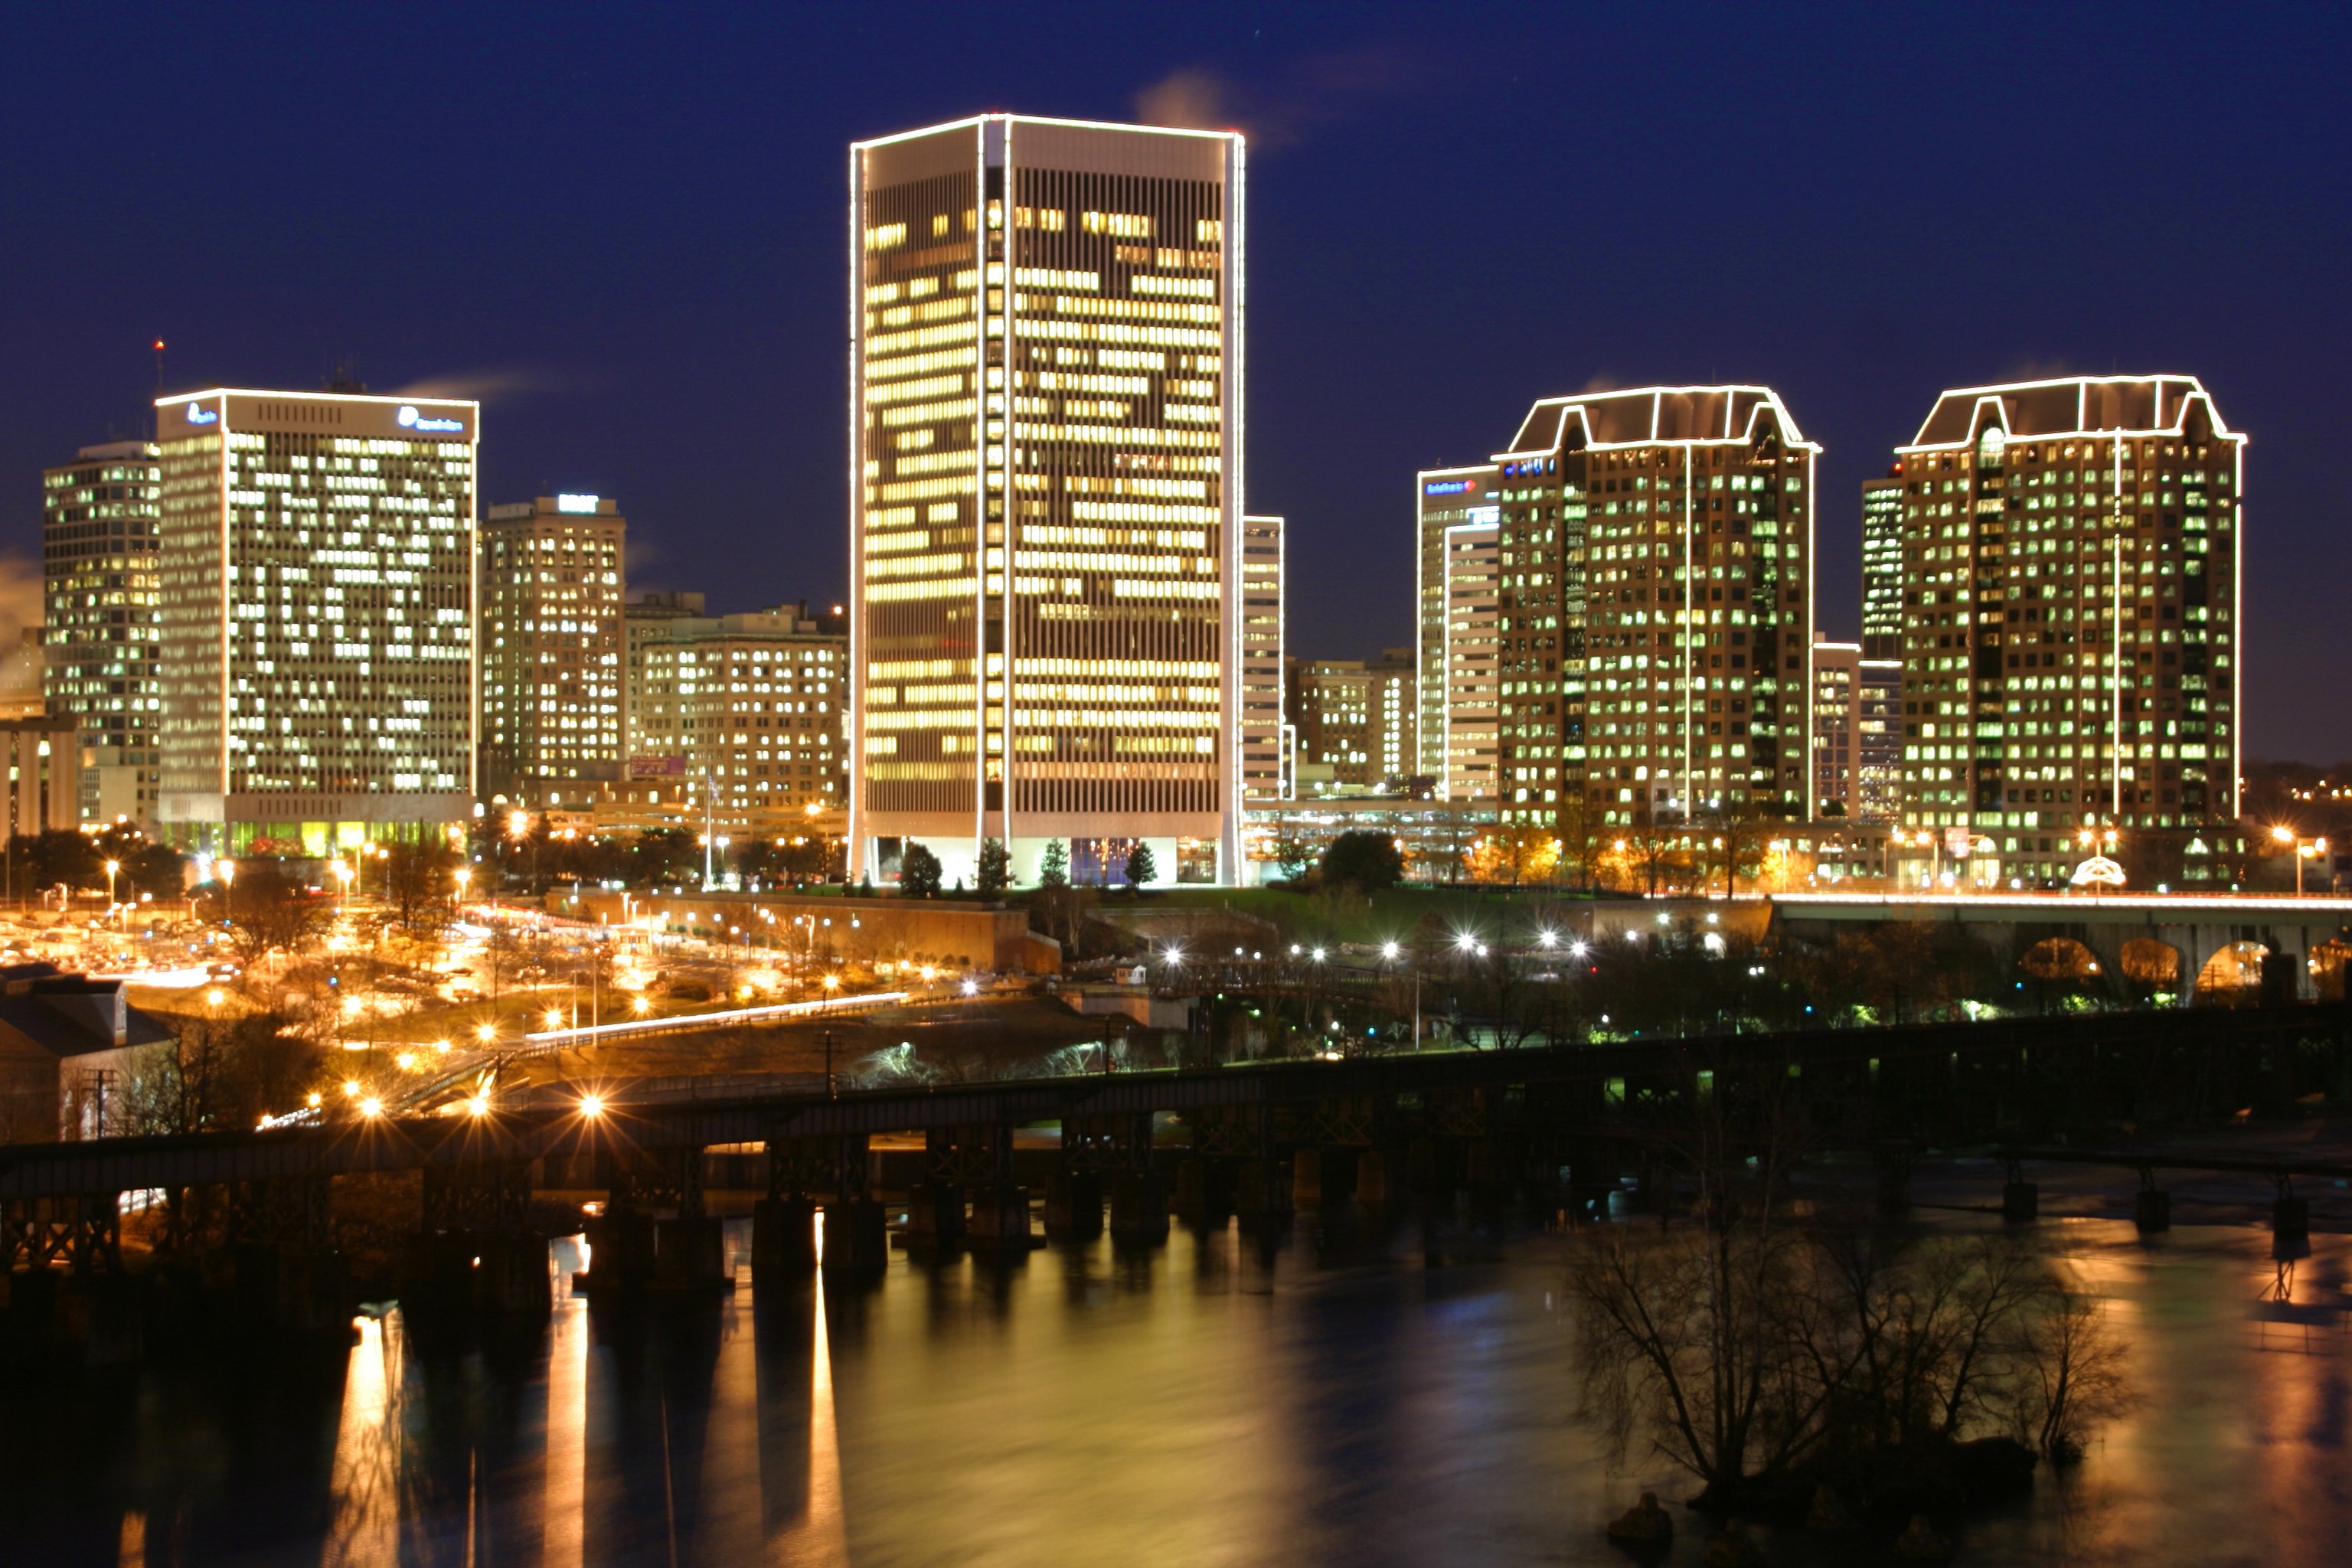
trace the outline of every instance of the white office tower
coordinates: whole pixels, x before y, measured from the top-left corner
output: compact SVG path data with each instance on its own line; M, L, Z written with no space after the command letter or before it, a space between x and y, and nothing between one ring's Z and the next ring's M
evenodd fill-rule
M1076 879L1115 880L1135 841L1150 845L1161 881L1237 881L1243 771L1243 142L1238 135L988 115L854 146L851 153L852 859L886 881L910 842L936 853L949 882L972 879L982 842L1003 841L1018 879L1031 880L1049 842L1066 842Z

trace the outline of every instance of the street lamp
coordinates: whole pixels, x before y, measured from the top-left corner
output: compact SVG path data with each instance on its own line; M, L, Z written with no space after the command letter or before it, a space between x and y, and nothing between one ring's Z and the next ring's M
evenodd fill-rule
M114 912L119 907L116 879L121 868L120 860L109 859L103 865L109 879L109 892L110 912Z
M2292 829L2283 825L2273 827L2272 836L2274 840L2291 847L2295 867L2295 891L2298 898L2304 894L2304 860L2326 854L2328 842L2324 837L2311 839L2304 839Z
M462 907L466 898L472 873L469 867L460 866L455 869L453 876L457 890L457 901Z

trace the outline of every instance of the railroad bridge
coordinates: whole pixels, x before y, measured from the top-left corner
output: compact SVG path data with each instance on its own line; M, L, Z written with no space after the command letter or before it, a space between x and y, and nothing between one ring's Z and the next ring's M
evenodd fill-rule
M1652 1178L1664 1150L1711 1107L1793 1108L1809 1149L1871 1149L1899 1168L1912 1148L2103 1138L2116 1123L2191 1122L2352 1087L2344 1005L2294 1004L1481 1051L1413 1053L826 1094L823 1081L727 1098L632 1100L545 1091L484 1115L362 1119L257 1131L0 1147L0 1242L9 1268L89 1277L120 1273L122 1197L212 1219L163 1243L228 1256L244 1294L278 1320L331 1325L350 1310L332 1268L334 1183L391 1172L422 1172L421 1205L400 1242L404 1302L543 1312L549 1303L543 1232L532 1223L537 1194L599 1198L587 1283L596 1290L689 1289L720 1285L718 1223L704 1201L714 1184L755 1191L754 1269L814 1268L814 1215L823 1210L833 1264L868 1269L887 1258L877 1139L919 1135L919 1173L904 1193L909 1245L1020 1250L1033 1245L1029 1162L1015 1163L1016 1131L1055 1129L1043 1205L1046 1235L1114 1233L1145 1240L1165 1235L1171 1221L1261 1220L1342 1197L1380 1204L1414 1194L1526 1194L1544 1205Z

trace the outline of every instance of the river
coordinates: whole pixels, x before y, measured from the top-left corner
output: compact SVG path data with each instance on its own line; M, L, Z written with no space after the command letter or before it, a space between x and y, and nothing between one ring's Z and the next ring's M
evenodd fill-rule
M1232 1229L1132 1254L1106 1239L1013 1263L893 1261L867 1289L751 1288L746 1226L729 1226L740 1285L722 1305L649 1322L560 1294L548 1331L503 1352L420 1349L394 1310L344 1352L146 1371L75 1393L0 1398L0 1562L47 1564L599 1565L1155 1565L1623 1563L1600 1531L1646 1485L1671 1499L1690 1489L1670 1474L1616 1473L1569 1415L1578 1395L1559 1294L1565 1266L1557 1238L1528 1235L1472 1260L1426 1266L1417 1233L1304 1224L1269 1257ZM2042 1477L2030 1500L1961 1528L1961 1564L2338 1564L2352 1531L2345 1236L2317 1236L2282 1289L2263 1229L2193 1224L2144 1241L2126 1221L2044 1220L2038 1243L2081 1284L2110 1300L2146 1398L2065 1478ZM1776 1563L1863 1562L1793 1535L1767 1542ZM1681 1511L1675 1563L1700 1561L1702 1521ZM1958 1231L1998 1222L1948 1213L1921 1223ZM551 1246L562 1279L579 1263L576 1240Z

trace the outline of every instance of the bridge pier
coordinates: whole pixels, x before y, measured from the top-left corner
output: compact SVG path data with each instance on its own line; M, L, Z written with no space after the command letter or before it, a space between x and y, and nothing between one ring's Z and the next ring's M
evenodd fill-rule
M475 1313L526 1318L544 1317L552 1308L552 1292L545 1238L528 1226L531 1174L528 1162L511 1161L428 1164L424 1172L422 1227L404 1259L401 1299L422 1315Z
M1084 1240L1100 1234L1104 1226L1102 1178L1097 1172L1073 1170L1066 1165L1049 1175L1043 1208L1044 1226L1048 1238Z
M1133 1241L1164 1241L1170 1230L1167 1192L1157 1174L1147 1169L1132 1169L1117 1173L1112 1180L1110 1205L1110 1228L1115 1237Z

